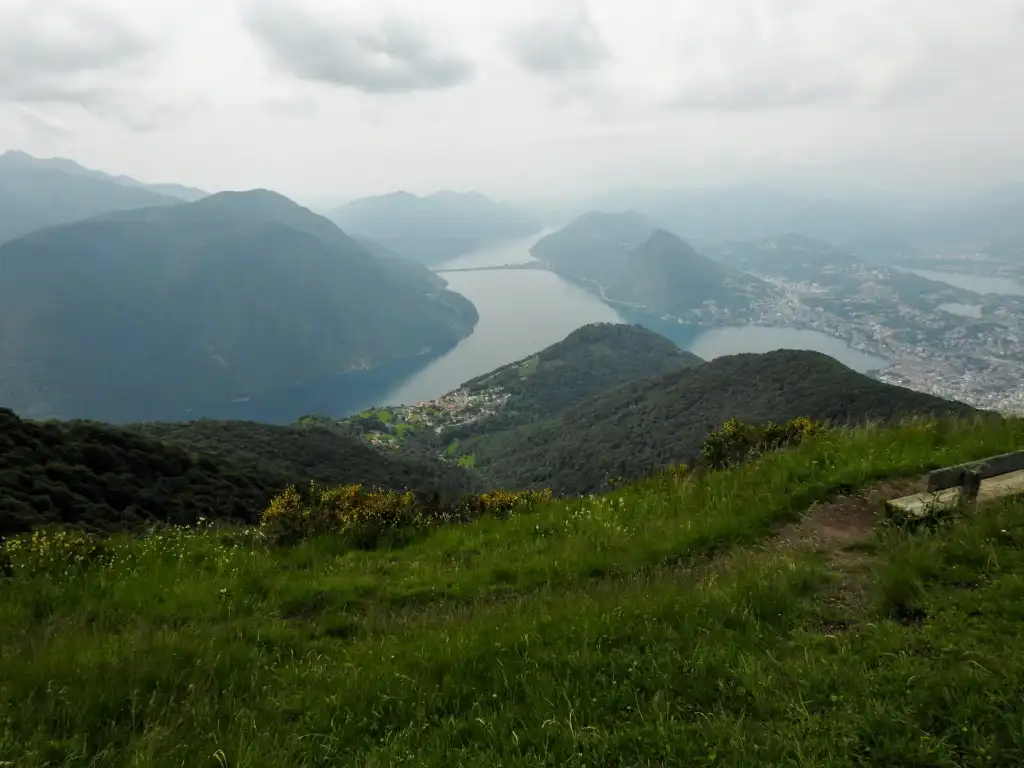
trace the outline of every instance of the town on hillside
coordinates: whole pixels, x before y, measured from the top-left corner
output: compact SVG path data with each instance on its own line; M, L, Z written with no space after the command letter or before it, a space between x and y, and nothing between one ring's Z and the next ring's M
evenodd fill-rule
M459 389L435 399L409 405L378 407L372 408L338 422L355 430L366 442L376 447L398 449L409 435L431 430L439 434L445 429L467 424L496 413L509 400L509 394L499 387L473 392L466 389Z

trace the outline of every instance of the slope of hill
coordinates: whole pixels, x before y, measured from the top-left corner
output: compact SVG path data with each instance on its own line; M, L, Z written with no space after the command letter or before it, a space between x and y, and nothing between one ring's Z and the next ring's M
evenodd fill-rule
M540 224L529 216L506 204L497 203L478 193L439 192L423 198L403 191L352 201L334 212L331 217L340 227L354 234L371 239L405 256L429 264L436 264L469 252L489 243L529 235L540 230Z
M72 160L63 158L38 158L19 150L10 150L0 155L0 167L17 168L27 171L38 170L53 170L69 175L111 182L128 187L143 189L161 195L165 195L184 202L193 202L208 195L205 191L196 188L174 183L145 183L125 175L112 175L98 170L87 168Z
M292 478L189 453L126 430L95 423L38 423L20 420L12 411L0 408L0 537L48 524L61 524L108 531L136 528L150 522L193 524L201 517L253 522L271 499Z
M801 416L838 423L886 421L910 415L969 414L973 408L879 382L850 369L818 352L783 350L775 352L721 357L703 365L632 383L594 398L547 421L461 442L458 452L473 455L475 466L491 484L501 487L550 487L559 493L575 494L597 491L616 478L634 479L674 464L691 462L698 454L705 435L732 416L749 422L782 421Z
M439 291L444 289L448 284L446 280L419 261L402 255L390 248L367 238L354 235L353 240L370 253L379 259L382 265L386 267L396 277L424 291Z
M71 161L40 161L17 152L7 152L0 156L0 244L41 228L69 223L107 212L179 203L179 198L148 188L126 185L104 175L74 172Z
M561 229L542 238L531 248L531 254L554 269L557 273L570 278L592 280L609 287L622 279L627 256L632 250L644 244L658 228L653 222L635 212L612 213L602 212L589 212L580 216Z
M678 347L667 339L640 326L608 323L597 323L584 326L571 333L563 340L527 358L509 364L465 383L462 388L472 393L498 388L507 398L499 412L502 424L531 422L549 418L596 395L632 381L700 365L704 362L697 356ZM494 429L486 420L479 423L483 429Z
M349 417L339 426L359 434L374 444L403 448L417 454L446 451L456 442L472 436L486 435L549 418L596 395L628 382L701 364L700 358L679 348L666 339L639 326L606 323L582 326L562 340L529 357L509 364L467 382L458 389L428 403L380 408Z
M1024 635L1020 631L1024 576L1024 503L994 505L919 533L889 525L876 536L883 500L914 486L921 472L1020 448L1024 435L1022 422L963 422L833 433L735 470L679 480L661 477L602 497L562 501L469 525L428 530L402 548L352 552L339 537L324 536L293 546L264 546L258 535L202 530L111 542L93 556L54 568L21 541L9 547L9 573L0 590L0 759L16 765L403 765L442 768L453 766L866 766L1018 766L1024 750L1018 705L1024 693Z
M684 317L713 303L714 307L732 312L747 309L755 302L772 295L772 287L757 278L704 257L675 235L657 228L647 219L634 212L616 214L592 212L578 218L561 230L541 239L530 252L561 276L578 282L609 303L651 314Z
M476 490L474 479L456 465L376 452L354 437L320 427L283 427L245 422L148 423L116 427L96 422L34 422L22 420L9 410L0 408L0 537L52 523L105 531L135 529L148 522L194 524L199 517L253 522L274 495L290 484L306 485L311 481L332 485L356 483L383 488L435 492L445 499Z
M260 191L215 194L194 203L121 212L35 233L0 246L4 275L0 290L0 399L28 417L91 418L110 422L176 420L219 414L218 409L236 400L252 402L248 418L291 421L308 408L309 388L320 387L341 402L346 384L337 377L403 360L429 359L468 335L477 319L475 307L459 295L402 279L329 222L275 193ZM262 400L275 400L274 417L259 409Z
M200 420L180 423L156 422L128 425L125 429L186 451L265 473L268 477L285 477L301 483L312 480L322 484L337 485L355 483L384 488L436 491L444 496L457 496L475 489L475 479L456 465L427 457L415 458L403 453L383 453L372 449L356 437L325 426L279 426L251 422Z
M729 310L743 310L769 295L771 290L767 284L749 274L729 269L699 254L678 237L663 230L657 230L644 243L627 254L622 277L606 289L607 298L658 313L682 317L711 301L718 307Z

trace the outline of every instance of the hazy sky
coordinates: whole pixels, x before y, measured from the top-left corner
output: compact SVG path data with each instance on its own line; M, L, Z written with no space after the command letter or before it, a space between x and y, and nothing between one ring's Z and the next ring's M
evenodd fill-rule
M267 186L306 201L340 200L402 188L414 192L476 188L498 197L549 196L622 185L687 186L748 181L868 185L912 191L1024 179L1024 0L376 0L0 0L0 148L20 148L39 156L69 156L86 165L151 181L181 181L211 190Z

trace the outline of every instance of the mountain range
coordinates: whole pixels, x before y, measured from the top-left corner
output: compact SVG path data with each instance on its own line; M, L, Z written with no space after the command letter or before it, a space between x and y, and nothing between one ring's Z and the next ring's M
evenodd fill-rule
M309 394L300 388L315 386L344 393L343 374L376 369L397 360L429 359L469 334L478 318L474 307L461 296L449 291L419 263L399 257L381 260L328 221L274 192L257 190L239 193L217 193L194 202L120 211L39 231L0 245L0 400L28 417L82 417L114 422L188 418L219 413L231 401L285 400L275 411L289 420L304 412ZM260 419L259 406L248 411Z
M754 423L781 422L800 416L840 424L861 424L871 421L890 421L913 415L960 416L976 413L971 407L880 382L858 373L825 355L809 351L783 350L775 352L727 356L612 388L543 420L510 429L487 430L484 421L475 436L458 442L457 453L472 456L475 469L495 487L550 487L560 494L592 493L606 488L610 479L635 480L671 465L691 462L698 457L705 436L731 417Z
M61 158L39 159L18 150L11 150L0 155L0 243L41 228L71 222L112 211L172 204L200 199L206 194L200 190L175 184L145 184L127 176L114 176L84 167L74 161Z
M532 234L540 230L540 223L530 215L506 204L495 202L480 193L462 193L443 191L423 197L401 191L383 195L355 200L332 212L329 217L347 232L370 239L403 255L430 265L437 264L477 249L488 244Z
M754 423L783 422L799 415L836 424L892 421L915 415L968 415L976 413L971 407L873 380L818 352L788 350L728 356L706 362L641 326L604 323L585 326L534 355L468 381L440 400L452 411L448 419L435 427L430 412L434 405L397 407L351 417L339 426L374 441L375 433L400 437L399 452L421 457L433 453L473 468L484 485L493 488L551 487L558 494L592 493L604 489L612 478L635 480L673 465L698 459L704 438L730 417Z

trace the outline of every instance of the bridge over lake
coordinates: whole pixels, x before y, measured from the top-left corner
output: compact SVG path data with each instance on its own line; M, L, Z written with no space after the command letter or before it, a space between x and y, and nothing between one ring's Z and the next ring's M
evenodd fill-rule
M538 261L512 264L469 267L441 269L434 270L436 274L440 274L462 272L473 272L503 270L530 270L551 271L547 265Z

